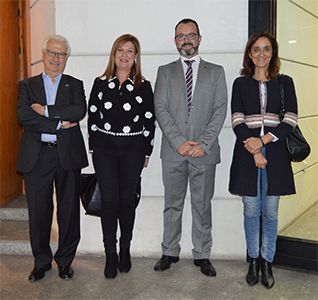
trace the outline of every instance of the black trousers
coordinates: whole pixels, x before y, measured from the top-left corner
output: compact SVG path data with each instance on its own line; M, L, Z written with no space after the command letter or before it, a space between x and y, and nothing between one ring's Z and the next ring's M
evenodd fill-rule
M143 136L118 137L102 135L97 137L94 142L93 157L93 162L99 185L102 198L102 205L101 222L103 234L103 240L106 253L111 253L116 252L117 234L118 220L120 228L120 247L125 248L129 248L132 237L135 215L135 192L144 163L145 157Z
M56 190L58 231L59 235L58 242L58 248L54 256L56 263L61 266L67 266L71 264L75 256L76 251L80 238L80 224L79 195L80 169L74 170L63 170L60 165L56 146L53 148L43 145L42 146L38 160L31 172L24 174L24 180L28 205L30 237L32 252L35 259L35 267L40 268L46 264L51 263L53 258L50 243L50 238L54 205L53 204L53 190L54 184Z

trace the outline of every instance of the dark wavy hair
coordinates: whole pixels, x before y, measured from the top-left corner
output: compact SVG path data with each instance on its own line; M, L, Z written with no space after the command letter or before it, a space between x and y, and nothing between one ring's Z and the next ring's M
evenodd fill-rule
M123 34L116 39L113 44L112 47L109 58L108 64L105 71L100 77L106 76L107 80L108 79L114 76L115 76L116 71L115 58L116 51L119 50L117 49L127 42L131 42L134 46L136 54L136 60L131 70L131 74L130 74L134 79L135 84L141 84L143 79L144 79L141 73L141 51L140 44L137 38L134 36L130 34Z
M271 80L272 79L276 78L279 72L280 68L280 60L278 54L278 44L274 36L271 34L267 32L261 32L257 33L254 33L249 39L246 45L244 54L243 63L243 68L242 68L240 73L242 76L251 77L254 75L255 70L255 66L252 60L249 56L252 47L257 40L262 37L266 38L270 41L272 48L272 57L268 67L268 76Z

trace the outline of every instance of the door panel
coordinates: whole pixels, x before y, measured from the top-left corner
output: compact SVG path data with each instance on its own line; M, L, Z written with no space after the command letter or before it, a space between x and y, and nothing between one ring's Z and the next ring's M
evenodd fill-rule
M21 128L20 130L16 116L16 105L18 89L19 71L19 28L18 5L18 1L0 1L0 89L0 207L2 207L9 201L13 199L22 192L22 176L16 173L16 161Z

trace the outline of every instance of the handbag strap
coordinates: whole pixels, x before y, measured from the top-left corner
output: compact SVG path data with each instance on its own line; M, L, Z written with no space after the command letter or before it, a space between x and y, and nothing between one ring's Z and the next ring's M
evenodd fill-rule
M284 84L283 82L284 74L279 74L281 75L278 75L279 80L280 92L281 105L280 118L283 119L285 112L285 108L284 91Z

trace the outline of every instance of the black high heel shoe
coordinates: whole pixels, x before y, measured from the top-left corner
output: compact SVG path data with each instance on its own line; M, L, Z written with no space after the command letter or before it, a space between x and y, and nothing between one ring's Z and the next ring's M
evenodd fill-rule
M259 282L259 275L260 263L259 258L251 258L251 260L249 266L248 272L246 276L246 280L249 285L252 286Z
M265 287L269 289L273 287L275 282L275 280L273 276L272 268L272 264L264 259L262 257L261 264L262 282L262 283Z
M128 248L120 248L120 252L119 257L120 257L119 264L118 268L120 272L128 273L130 271L132 264L131 265L131 260L130 249Z
M112 279L116 277L117 275L118 260L118 256L116 252L114 253L106 253L106 263L104 271L104 274L107 279Z

